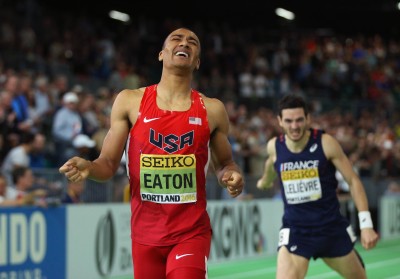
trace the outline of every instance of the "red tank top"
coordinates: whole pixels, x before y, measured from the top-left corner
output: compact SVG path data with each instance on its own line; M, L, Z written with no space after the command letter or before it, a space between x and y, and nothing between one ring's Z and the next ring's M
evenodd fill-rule
M171 245L211 230L210 220L206 208L206 174L209 163L209 147L210 133L206 110L203 101L199 92L192 90L191 95L192 103L190 109L186 111L168 111L160 109L156 104L157 85L153 85L146 88L141 102L137 121L131 130L127 144L127 164L131 190L131 219L132 239L142 244L151 245Z

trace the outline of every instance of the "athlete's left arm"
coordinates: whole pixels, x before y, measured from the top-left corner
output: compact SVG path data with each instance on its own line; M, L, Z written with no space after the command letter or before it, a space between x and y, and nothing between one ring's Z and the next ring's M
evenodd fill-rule
M323 134L322 139L322 143L325 154L328 159L331 160L336 168L342 175L345 180L349 185L351 195L359 214L361 233L361 243L365 249L369 249L375 247L378 237L377 233L373 230L373 226L368 207L368 202L364 187L358 175L354 170L350 161L337 140L328 134Z
M336 168L342 175L345 180L349 185L352 197L357 207L358 211L368 211L368 202L364 188L364 187L358 175L354 170L352 165L339 143L335 138L328 134L323 134L322 139L323 149L327 158L333 163Z
M223 103L217 99L203 97L206 105L210 129L210 140L211 156L214 169L220 185L227 188L227 190L232 197L236 197L242 192L244 185L244 178L241 170L237 164L233 161L232 148L228 139L229 125L229 119Z

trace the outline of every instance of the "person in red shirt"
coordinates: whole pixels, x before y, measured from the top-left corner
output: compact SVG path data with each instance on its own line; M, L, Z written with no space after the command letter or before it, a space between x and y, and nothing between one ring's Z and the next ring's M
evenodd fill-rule
M168 35L158 56L163 66L160 83L133 90L124 90L119 93L114 102L111 114L111 125L98 158L92 162L79 157L70 158L59 170L71 181L78 182L87 178L98 181L105 181L111 178L118 168L124 151L125 151L130 187L132 255L135 279L190 278L207 278L207 260L209 256L212 231L209 216L206 210L206 177L208 168L214 170L219 182L229 193L232 197L237 197L242 191L245 183L241 170L233 160L231 146L228 140L229 120L224 104L218 99L210 98L191 88L194 71L199 68L201 47L198 36L192 31L186 28L179 28Z

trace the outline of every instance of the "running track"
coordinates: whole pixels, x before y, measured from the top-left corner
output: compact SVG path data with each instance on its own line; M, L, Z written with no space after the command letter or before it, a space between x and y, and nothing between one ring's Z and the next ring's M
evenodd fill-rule
M366 265L367 273L369 279L400 279L400 239L394 239L392 240L380 241L374 249L366 251L357 243L356 248L363 258ZM260 258L248 259L243 259L239 261L232 261L228 263L215 263L209 264L209 279L275 279L276 256L269 256ZM315 260L311 260L306 279L342 278L338 274L327 267L321 259Z

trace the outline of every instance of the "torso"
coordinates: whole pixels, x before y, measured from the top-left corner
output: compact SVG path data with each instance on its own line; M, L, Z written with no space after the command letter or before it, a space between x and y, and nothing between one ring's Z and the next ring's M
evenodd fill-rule
M277 138L275 143L276 153L276 158L274 166L280 180L282 195L285 207L284 219L284 224L302 227L315 227L327 225L342 218L339 209L339 204L336 193L337 183L335 176L336 167L326 158L322 145L322 131L312 128L308 141L302 150L298 150L294 153L288 149L284 135Z
M178 110L167 110L160 108L157 104L157 85L146 87L135 117L135 109L129 113L130 120L135 123L130 131L127 146L127 164L131 190L132 226L132 238L139 243L151 245L170 245L191 237L197 234L210 231L210 224L206 209L205 179L209 161L209 151L210 131L206 109L199 92L192 90L191 95L191 104Z

